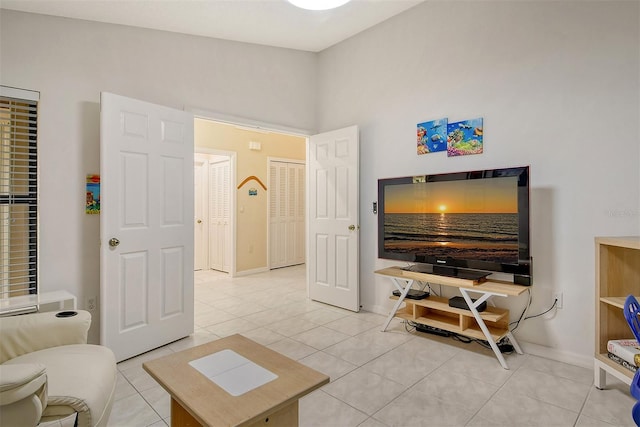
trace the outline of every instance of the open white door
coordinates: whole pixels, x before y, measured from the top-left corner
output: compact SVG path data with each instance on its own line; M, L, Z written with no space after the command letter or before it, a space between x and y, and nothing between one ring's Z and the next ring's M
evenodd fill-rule
M359 212L358 208L359 196L359 142L357 125L347 128L312 136L309 141L308 163L309 167L308 180L309 205L308 244L308 262L307 267L310 299L359 312Z
M208 257L209 252L208 247L208 214L207 210L208 206L208 160L203 156L196 154L194 162L194 217L195 221L194 228L194 255L195 261L194 270L205 270L209 268Z
M193 295L194 237L194 169L193 116L189 113L108 93L101 93L101 303L101 343L113 350L118 362L194 333Z

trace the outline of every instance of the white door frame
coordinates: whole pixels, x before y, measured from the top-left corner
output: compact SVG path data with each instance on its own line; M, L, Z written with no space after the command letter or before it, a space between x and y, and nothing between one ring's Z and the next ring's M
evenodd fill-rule
M305 228L304 226L305 234L305 250L307 246L307 232L306 225L308 221L307 203L308 201L306 194L307 190L308 179L306 179L306 175L307 159L303 160L286 158L272 157L267 157L267 173L268 180L267 187L269 192L273 185L270 181L270 173L272 162L289 163L305 165ZM270 225L271 215L271 198L268 192L267 203L267 266L270 271L271 269L271 255L270 251L271 245L271 229ZM306 138L305 153L307 152L308 142L308 138ZM306 253L305 255L305 265L306 263Z
M235 217L236 213L236 170L237 152L209 148L207 147L195 146L195 154L216 155L225 156L229 157L230 167L229 175L230 195L230 208L229 217L231 231L230 266L229 276L234 278L237 274L236 269L236 221Z
M313 130L288 127L270 123L253 120L247 118L194 108L186 109L193 113L196 118L233 125L251 130L263 130L292 135L305 138L305 152L309 154L310 144L310 137L318 133ZM305 221L308 229L310 218L309 205L310 207L308 182L310 182L309 171L309 160L308 155L305 161L305 170L307 187L305 193ZM306 250L305 259L307 290L307 296L310 297L309 250ZM305 247L309 248L309 235L308 230L305 233ZM235 190L234 192L233 203L234 213L236 208L235 203ZM235 242L235 227L234 229L234 244ZM269 258L266 265L270 264ZM235 251L234 253L234 262L235 260Z

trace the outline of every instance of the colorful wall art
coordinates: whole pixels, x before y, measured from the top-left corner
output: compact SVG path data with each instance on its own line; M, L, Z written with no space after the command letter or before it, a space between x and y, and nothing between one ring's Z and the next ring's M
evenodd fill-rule
M483 151L483 118L478 118L447 124L447 153L448 157L475 154L481 154Z
M85 212L88 214L100 214L100 175L87 175L86 184L86 201Z
M417 124L417 154L419 155L447 150L446 138L447 128L447 117L442 119Z

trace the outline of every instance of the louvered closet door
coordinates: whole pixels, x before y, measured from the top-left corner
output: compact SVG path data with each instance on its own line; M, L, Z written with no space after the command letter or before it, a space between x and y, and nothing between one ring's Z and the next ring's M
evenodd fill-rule
M270 268L276 268L305 263L305 218L304 213L305 169L304 164L271 161L270 166L270 228L269 232L270 240Z
M270 183L269 187L270 203L270 228L269 232L270 246L270 267L275 268L282 267L286 265L286 209L286 184L287 164L279 162L271 162L270 167Z
M210 246L209 250L210 258L210 268L221 271L229 272L230 268L230 247L231 241L229 220L230 210L230 193L229 195L230 164L228 160L220 162L212 163L209 169L209 216Z

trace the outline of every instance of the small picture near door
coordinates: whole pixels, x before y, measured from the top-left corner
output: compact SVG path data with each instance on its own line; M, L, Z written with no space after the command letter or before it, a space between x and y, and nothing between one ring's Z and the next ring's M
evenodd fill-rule
M85 210L86 214L100 214L100 175L94 174L88 174L86 181L86 203Z

